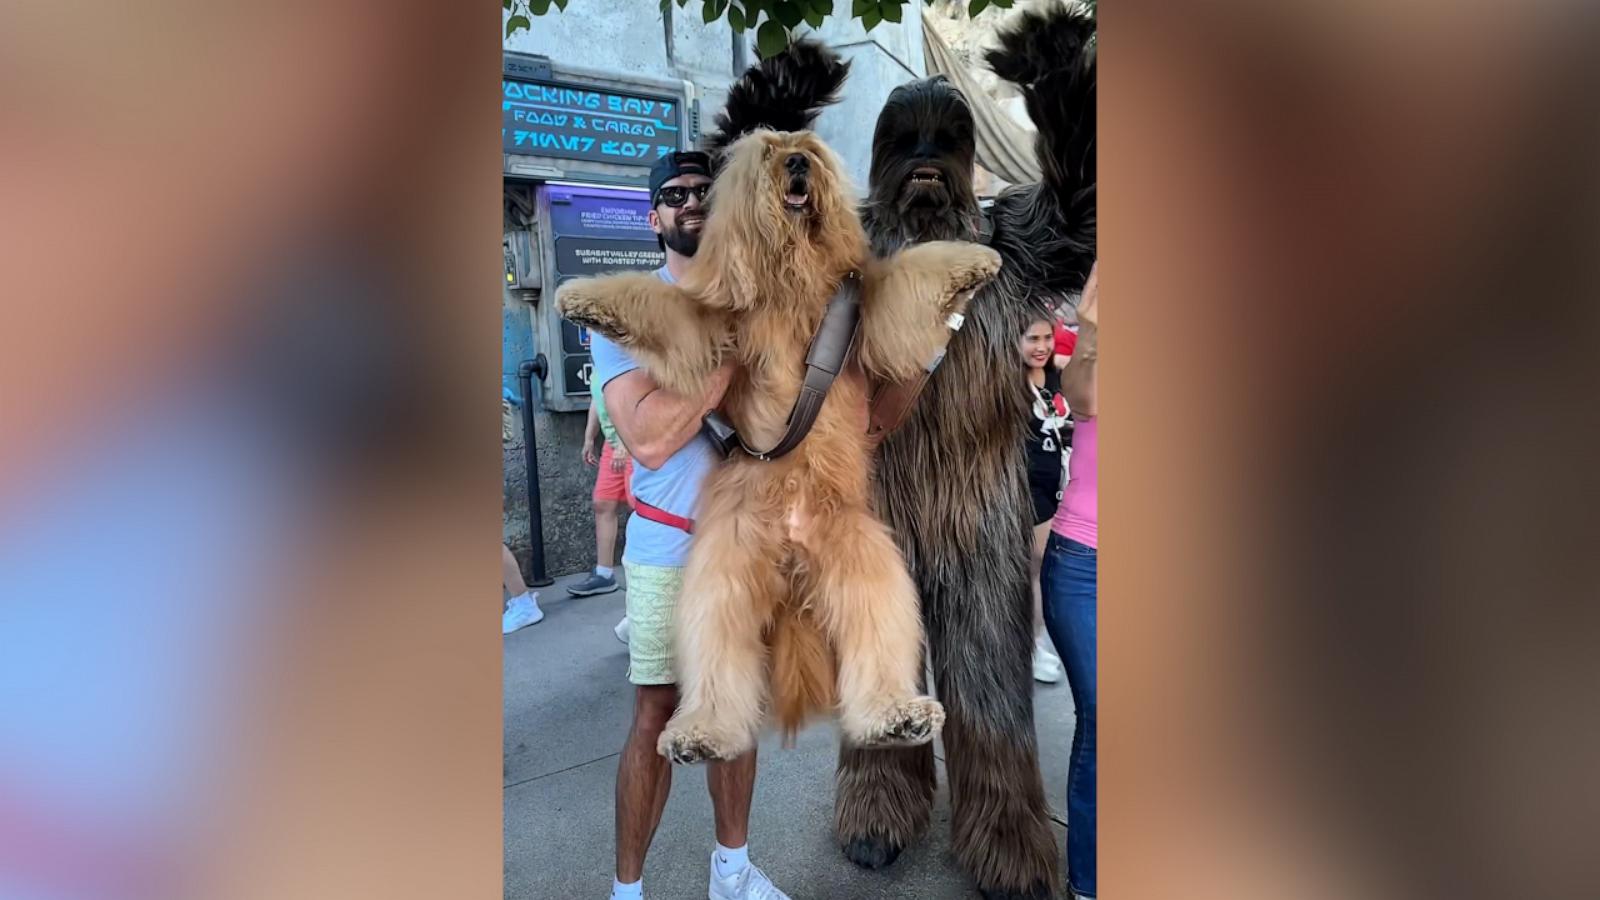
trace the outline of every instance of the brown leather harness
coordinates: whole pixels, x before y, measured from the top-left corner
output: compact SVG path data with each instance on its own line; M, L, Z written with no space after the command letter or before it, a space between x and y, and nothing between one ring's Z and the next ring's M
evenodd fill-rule
M853 270L842 279L809 346L805 361L806 371L800 392L788 417L784 434L775 445L765 450L755 450L745 443L727 419L717 409L707 413L703 421L703 432L725 458L737 450L762 461L771 461L782 457L799 445L813 425L830 388L855 347L860 325L861 275ZM942 349L918 377L909 381L879 383L873 387L869 402L868 438L873 447L906 419L918 395L945 355ZM962 317L953 315L948 323L952 330L960 329Z

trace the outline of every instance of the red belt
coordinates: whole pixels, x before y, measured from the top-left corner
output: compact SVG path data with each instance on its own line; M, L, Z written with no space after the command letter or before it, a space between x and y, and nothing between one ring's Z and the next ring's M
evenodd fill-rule
M669 526L693 534L694 520L679 516L651 505L634 496L633 503L635 511L648 520Z

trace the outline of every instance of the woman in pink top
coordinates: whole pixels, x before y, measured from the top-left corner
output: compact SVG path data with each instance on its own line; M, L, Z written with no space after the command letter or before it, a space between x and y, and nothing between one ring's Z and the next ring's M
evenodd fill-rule
M1069 764L1067 807L1067 856L1069 885L1075 897L1096 896L1096 757L1097 461L1097 433L1098 281L1096 268L1090 275L1077 311L1080 328L1076 348L1061 377L1061 389L1075 422L1072 452L1068 464L1068 482L1052 524L1041 575L1043 615L1047 629L1064 665L1075 708L1075 729Z

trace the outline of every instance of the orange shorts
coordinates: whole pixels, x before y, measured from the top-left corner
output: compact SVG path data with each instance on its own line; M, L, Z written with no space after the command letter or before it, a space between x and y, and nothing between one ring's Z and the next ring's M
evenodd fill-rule
M614 457L613 448L610 442L604 442L598 466L598 471L593 492L593 500L600 501L628 502L631 506L631 497L629 489L632 467L631 457L626 460L621 471L613 471L612 462Z

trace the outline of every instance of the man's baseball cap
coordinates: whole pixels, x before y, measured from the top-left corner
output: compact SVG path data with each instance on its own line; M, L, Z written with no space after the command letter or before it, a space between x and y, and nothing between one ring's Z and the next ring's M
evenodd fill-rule
M649 182L650 197L652 207L656 205L658 193L665 182L677 177L688 174L712 176L709 154L699 151L680 151L666 154L658 159L650 171Z

